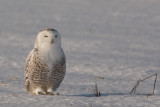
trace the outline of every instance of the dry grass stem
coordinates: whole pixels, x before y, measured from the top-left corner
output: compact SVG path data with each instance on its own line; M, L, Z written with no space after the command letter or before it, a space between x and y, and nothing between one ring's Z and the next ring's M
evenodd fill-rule
M95 85L94 90L94 95L97 97L101 96L101 94L99 90L98 91L98 87L96 83Z
M154 75L155 77L154 86L152 94L149 95L154 95L155 88L156 86L157 74L158 73L154 74L145 78L141 80L141 79L138 80L136 84L131 91L130 94L133 94L134 93L135 95L136 89L140 84L140 82L142 82L149 78L153 77Z

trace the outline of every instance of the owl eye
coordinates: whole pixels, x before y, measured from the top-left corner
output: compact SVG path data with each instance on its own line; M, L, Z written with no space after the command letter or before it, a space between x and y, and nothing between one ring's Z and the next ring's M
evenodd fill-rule
M44 37L48 37L46 34Z

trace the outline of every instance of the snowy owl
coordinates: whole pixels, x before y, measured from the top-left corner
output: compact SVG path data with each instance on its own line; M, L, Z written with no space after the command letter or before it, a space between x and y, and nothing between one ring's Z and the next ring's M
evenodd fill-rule
M66 60L65 55L62 48L61 47L61 37L59 33L54 29L48 28L50 29L45 29L40 31L37 36L35 43L34 49L30 52L26 60L25 73L25 85L26 89L30 94L41 95L54 95L59 93L55 93L56 89L58 88L60 84L63 80L65 75L66 69Z

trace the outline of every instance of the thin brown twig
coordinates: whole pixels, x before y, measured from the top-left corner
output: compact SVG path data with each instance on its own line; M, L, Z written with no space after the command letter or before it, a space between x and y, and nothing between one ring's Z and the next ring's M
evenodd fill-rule
M156 75L158 75L156 74L158 73L154 74L145 78L141 80L141 82L147 79Z
M101 96L101 94L99 90L98 92L98 87L96 83L95 85L94 90L94 95L97 97Z
M152 94L153 96L154 94L155 89L156 85L157 76L157 72L156 74L149 76L141 80L141 79L138 80L136 84L131 91L130 94L134 93L135 95L136 89L139 85L141 81L142 82L151 77L156 76L155 78L153 91Z
M133 88L130 93L131 95L134 91L134 94L138 85L139 87L139 83L141 79L139 79L136 84Z
M157 72L155 75L156 77L155 76L154 86L153 93L154 95L154 90L155 90L157 77Z
M141 81L141 80L140 78L136 85L134 91L134 95L136 91L136 90L139 85Z

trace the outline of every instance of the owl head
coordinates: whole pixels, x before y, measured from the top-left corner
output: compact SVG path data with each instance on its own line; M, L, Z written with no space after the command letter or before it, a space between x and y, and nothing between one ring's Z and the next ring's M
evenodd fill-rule
M54 29L50 28L42 30L38 33L35 43L35 46L33 47L37 48L45 46L61 46L61 37L59 33L57 33L59 32Z

